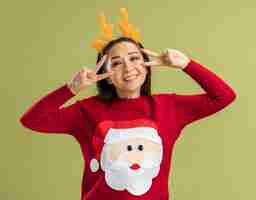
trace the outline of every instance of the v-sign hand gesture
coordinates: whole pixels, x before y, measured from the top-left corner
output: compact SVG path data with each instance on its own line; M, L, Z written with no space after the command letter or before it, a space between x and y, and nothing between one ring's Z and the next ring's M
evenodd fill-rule
M185 55L179 51L174 49L167 49L160 54L159 54L148 49L141 49L141 51L148 55L150 57L152 57L151 61L147 62L145 62L145 66L165 66L183 69L187 66L190 61L190 59Z
M67 84L72 93L77 94L77 93L100 80L107 78L112 74L112 71L107 72L102 74L97 74L97 73L107 59L108 56L106 55L105 54L97 64L94 70L84 67L78 72L73 76L71 80L67 82Z

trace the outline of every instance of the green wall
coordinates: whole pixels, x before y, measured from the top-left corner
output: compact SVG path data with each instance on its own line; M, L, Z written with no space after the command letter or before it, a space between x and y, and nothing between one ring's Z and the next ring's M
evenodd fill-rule
M1 75L0 82L1 102L0 177L0 200L31 200L60 199L64 200L79 199L83 164L80 148L74 138L66 135L46 135L34 132L21 126L17 118L37 99L60 86L85 64L93 68L96 57L96 51L90 47L90 42L101 33L96 19L97 12L104 10L112 23L118 22L119 7L127 7L130 14L130 20L141 29L144 46L158 52L168 47L178 49L206 66L228 82L237 92L238 98L226 109L210 117L194 123L184 129L183 134L176 144L173 157L172 176L169 184L173 199L178 200L220 200L230 199L234 200L255 199L255 172L256 162L254 157L256 133L255 112L255 100L256 44L255 40L256 30L253 20L256 16L256 2L251 0L237 1L207 0L187 1L183 0L177 1L160 0L156 1L104 1L100 0L88 1L84 0L74 1L47 0L41 1L24 0L3 2L0 9L1 32L0 42L1 50ZM194 94L202 91L198 85L181 71L163 67L153 69L153 92L175 92L185 94ZM71 99L69 103L95 93L95 86Z

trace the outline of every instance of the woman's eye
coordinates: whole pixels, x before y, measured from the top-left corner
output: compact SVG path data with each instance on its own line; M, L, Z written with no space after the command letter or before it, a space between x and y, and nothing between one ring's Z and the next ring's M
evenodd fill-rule
M114 67L121 64L121 62L113 62L112 65L112 67Z
M131 57L131 61L139 60L140 59L137 55L136 57Z

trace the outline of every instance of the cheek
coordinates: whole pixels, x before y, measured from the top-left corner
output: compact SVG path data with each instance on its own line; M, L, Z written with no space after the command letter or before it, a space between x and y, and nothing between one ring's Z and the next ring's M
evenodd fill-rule
M119 71L114 71L113 75L109 78L111 79L113 83L117 83L120 82L120 81L122 77L122 73Z
M147 72L146 68L144 68L143 66L138 69L138 70L140 74L140 78L142 82L144 82L146 78L148 72Z
M137 71L142 74L147 74L147 70L145 66L141 65L138 65L137 67Z
M114 72L114 73L110 78L112 83L115 87L119 87L122 82L122 74L119 72Z

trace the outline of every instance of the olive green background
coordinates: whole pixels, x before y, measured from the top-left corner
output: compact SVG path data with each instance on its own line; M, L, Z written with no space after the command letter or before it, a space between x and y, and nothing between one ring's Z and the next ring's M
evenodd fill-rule
M75 1L48 0L40 1L25 0L21 1L2 1L0 13L1 27L0 36L1 52L1 82L0 86L1 98L0 183L0 200L78 200L80 196L80 185L82 176L83 164L82 157L79 146L73 137L62 134L47 135L32 131L21 126L18 119L36 100L65 83L83 64L93 68L96 60L96 51L90 47L91 41L101 33L96 18L97 12L104 10L110 22L115 24L119 18L119 7L128 7L131 22L141 29L144 46L158 52L166 48L175 48L201 63L224 79L237 93L237 100L220 112L190 125L183 131L182 137L177 141L173 157L172 170L169 185L172 199L177 200L245 200L256 199L255 188L255 169L256 165L255 156L256 123L254 122L256 94L255 90L256 44L255 40L256 28L254 21L256 14L256 2L247 0L239 1L223 0L172 1L168 0L146 1L104 1L100 0L90 1L83 0ZM193 94L203 92L198 84L183 72L173 68L159 67L153 69L153 92L176 92L182 94ZM95 86L71 99L67 104L95 93Z

